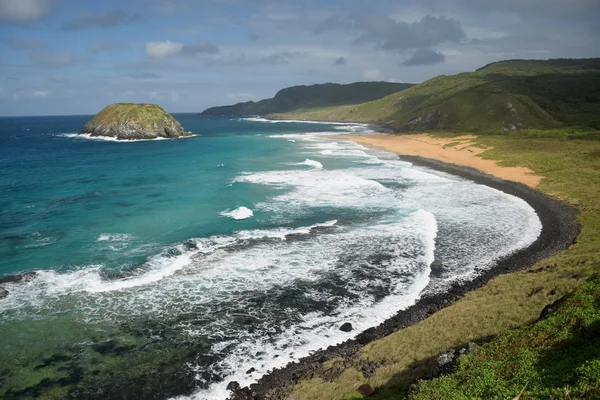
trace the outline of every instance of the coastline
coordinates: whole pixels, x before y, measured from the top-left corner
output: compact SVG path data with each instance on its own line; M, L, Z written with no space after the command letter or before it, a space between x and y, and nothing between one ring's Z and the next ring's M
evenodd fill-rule
M381 133L369 135L343 135L335 137L353 141L364 146L383 150L403 156L418 156L467 167L471 167L499 178L522 183L533 188L538 186L543 177L536 174L527 167L507 167L499 166L495 161L484 159L478 156L487 149L475 146L474 135L464 135L448 138L438 138L425 134L414 134L392 135L377 130Z
M230 399L285 398L289 389L301 380L321 375L319 371L323 363L329 360L342 358L346 364L350 365L352 357L365 345L388 335L398 330L411 326L453 303L470 291L480 288L496 276L525 269L558 251L568 248L575 240L579 232L580 228L575 220L576 210L564 202L552 198L534 189L541 177L532 175L530 170L520 168L516 174L510 175L516 180L508 180L490 173L495 170L483 171L472 165L458 165L460 159L453 159L454 163L434 158L434 153L424 151L429 157L418 155L419 148L410 150L414 152L402 151L398 158L416 165L448 173L497 189L525 200L536 212L542 224L542 231L534 243L498 261L496 265L471 281L455 284L446 292L426 295L422 297L412 306L399 312L381 324L358 334L355 338L327 348L319 350L308 356L263 376L258 382L247 387L233 390ZM407 135L393 136L382 134L360 136L354 135L335 136L336 139L343 138L371 147L398 153L385 146L373 142L372 138L389 137L393 139ZM429 145L439 147L438 151L446 151L443 145ZM504 169L493 161L489 161L496 168ZM469 152L468 158L476 158L476 154ZM524 182L514 181L524 177ZM455 137L446 141L456 141ZM462 146L457 152L466 149ZM410 140L415 140L412 134Z

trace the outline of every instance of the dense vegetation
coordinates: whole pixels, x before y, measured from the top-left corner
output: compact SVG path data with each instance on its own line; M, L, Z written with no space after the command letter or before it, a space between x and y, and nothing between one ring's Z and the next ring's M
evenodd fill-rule
M337 359L326 363L313 379L300 382L290 395L290 399L362 399L356 388L367 383L377 391L369 398L382 400L401 399L421 400L442 399L514 399L522 392L518 399L600 399L600 225L600 142L592 139L594 135L579 131L558 129L545 131L521 131L479 136L471 146L489 149L481 155L507 166L525 166L546 177L537 189L569 202L578 208L581 231L574 245L543 260L525 271L498 276L483 287L469 293L465 297L421 322L365 346L354 358L351 367ZM476 351L459 359L458 369L455 373L427 381L437 355L448 349L464 347L470 340L480 344ZM546 318L538 320L543 308L565 297ZM424 379L417 386L413 386L418 379Z
M296 86L282 89L272 98L256 102L250 101L229 106L213 107L203 111L201 115L263 115L273 113L281 113L302 108L308 108L354 104L358 104L378 99L388 95L408 88L415 85L403 83L377 82L358 82L344 85L330 83L307 86Z
M511 130L574 127L600 128L600 59L512 60L490 64L474 72L448 76L442 75L401 92L392 94L380 99L358 105L331 107L307 107L283 114L272 115L272 118L366 122L377 122L403 132L430 130L456 130L476 132L489 132Z

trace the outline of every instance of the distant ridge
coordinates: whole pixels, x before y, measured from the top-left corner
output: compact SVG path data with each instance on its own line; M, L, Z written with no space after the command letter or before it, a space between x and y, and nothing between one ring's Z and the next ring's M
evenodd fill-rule
M474 72L439 76L400 92L392 94L380 99L360 104L330 107L319 107L269 115L272 119L289 119L362 122L375 122L401 132L453 130L477 132L496 132L529 129L547 129L567 127L591 129L600 129L600 58L586 59L512 60L491 63Z
M414 86L415 84L383 82L358 82L349 84L337 84L333 83L317 84L309 86L295 86L282 89L272 98L256 102L252 101L240 103L234 105L214 107L204 110L200 115L264 115L272 113L282 113L300 109L331 106L358 104L378 99Z

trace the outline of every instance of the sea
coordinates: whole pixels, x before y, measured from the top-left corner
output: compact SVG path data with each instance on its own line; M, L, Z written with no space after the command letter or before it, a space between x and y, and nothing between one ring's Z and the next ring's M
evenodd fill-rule
M209 117L190 114L173 115L195 136L174 140L123 141L77 136L78 132L92 116L0 117L0 278L35 270L35 276L2 286L9 294L0 301L0 398L31 398L44 394L68 394L76 398L118 398L130 393L156 398L226 399L230 380L246 385L256 382L263 374L322 348L345 341L415 303L425 293L443 291L455 282L472 279L506 256L533 243L542 230L536 212L525 201L489 187L400 160L395 154L363 147L339 135L374 134L369 125L269 120L256 117ZM338 328L349 321L354 329L345 333Z

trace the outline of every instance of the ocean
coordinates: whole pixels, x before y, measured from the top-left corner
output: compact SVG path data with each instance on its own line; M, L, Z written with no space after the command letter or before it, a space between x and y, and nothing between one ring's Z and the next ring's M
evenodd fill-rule
M533 243L540 233L542 224L533 209L521 199L467 180L401 161L395 154L366 148L337 136L344 133L373 134L369 125L270 121L259 118L205 117L191 114L174 114L192 138L125 142L82 137L75 135L92 116L72 116L0 118L0 277L36 270L34 279L2 285L10 293L0 301L0 398L32 398L44 393L67 394L77 398L117 398L131 393L157 398L225 399L228 381L249 385L271 369L350 338L415 303L423 293L442 291L454 282L472 279L499 259ZM349 321L355 330L343 333L338 327Z

